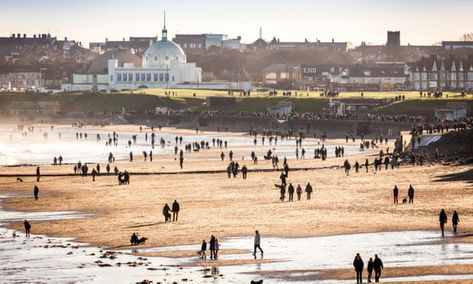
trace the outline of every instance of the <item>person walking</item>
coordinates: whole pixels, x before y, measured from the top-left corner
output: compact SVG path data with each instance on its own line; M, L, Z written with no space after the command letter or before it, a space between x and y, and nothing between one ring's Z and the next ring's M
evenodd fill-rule
M211 235L211 238L209 242L210 258L211 260L216 259L215 256L215 236L213 235Z
M40 180L41 175L40 171L40 167L38 165L36 169L36 174L37 182L41 181Z
M243 165L242 169L241 167L242 175L243 179L246 179L247 178L247 174L248 170L246 166L247 165Z
M288 192L289 196L288 201L291 201L289 202L293 201L293 197L294 193L295 190L293 185L292 184L291 182L288 187Z
M398 188L396 184L394 188L393 187L393 192L394 204L398 204L399 189Z
M95 179L98 174L97 170L94 168L91 173L92 174L92 178L94 182L95 180Z
M34 189L33 191L35 200L38 200L39 198L39 189L37 185L36 186L35 184Z
M177 203L176 199L172 205L172 220L173 222L177 222L178 220L178 215L180 210L180 206L178 202Z
M296 189L296 192L298 201L302 200L301 199L302 191L301 185L299 183Z
M413 204L414 202L414 192L415 192L413 187L412 186L411 184L408 189L408 192L409 204Z
M362 276L364 265L364 263L359 253L357 253L353 262L353 264L356 274L357 284L362 284Z
M215 248L214 255L214 259L215 261L218 257L219 247L219 242L217 237L215 237Z
M368 274L367 279L368 283L369 283L373 282L371 280L373 269L373 260L374 259L370 258L367 264L367 270Z
M373 266L375 274L375 282L378 283L381 276L382 269L384 268L382 260L379 258L377 254L375 254L375 258L373 262Z
M163 206L163 211L162 213L165 218L165 222L171 221L171 214L169 213L170 211L170 209L167 203L166 203L164 207Z
M31 225L27 220L24 220L24 224L23 222L24 226L26 235L26 237L30 237Z
M307 195L307 200L310 200L311 199L311 195L313 191L313 189L309 181L306 186L305 191Z
M444 237L444 226L447 222L447 215L444 210L445 209L442 209L439 215L440 228L441 228L442 237Z
M264 253L260 245L261 245L261 237L258 230L255 231L254 244L254 252L253 254L256 258L256 250L259 249L261 253L262 256Z
M205 260L206 258L206 256L207 244L205 240L203 240L201 246L200 254L200 258Z
M455 234L457 231L457 227L460 220L459 221L459 216L457 212L458 211L454 211L452 218L452 224L454 232Z

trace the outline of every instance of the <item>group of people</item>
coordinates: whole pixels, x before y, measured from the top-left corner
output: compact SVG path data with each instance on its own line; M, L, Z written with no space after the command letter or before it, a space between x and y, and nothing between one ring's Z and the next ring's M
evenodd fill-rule
M368 283L372 283L372 277L374 271L375 277L375 282L378 283L380 279L382 271L384 268L382 260L379 258L377 254L375 254L374 259L370 258L367 264L367 266L368 278L367 276ZM357 284L362 284L363 282L363 277L364 263L359 253L357 253L353 262L353 266L355 270L356 274Z
M172 205L172 207L171 209L167 203L164 205L162 213L165 219L165 222L177 222L180 209L180 205L175 199ZM171 216L171 212L172 214L172 219Z
M286 185L285 181L280 184L275 184L275 187L279 189L280 195L280 201L283 202L285 201L286 193L287 191L288 195L288 201L290 202L294 201L294 194L295 192L297 196L297 200L300 201L302 196L303 190L301 185L299 184L295 189L292 183L289 183L289 184L286 191ZM306 196L307 200L310 200L313 189L310 183L311 182L308 182L304 190L306 192Z
M207 257L206 253L207 249L207 245L209 247L210 255L210 259L213 260L217 260L218 256L219 248L220 247L219 242L217 237L213 235L211 235L211 237L208 243L204 240L202 241L201 248L199 252L199 258L205 260Z
M404 204L408 202L409 204L413 204L414 202L414 195L415 191L412 185L409 185L409 187L407 191L407 196L408 198L403 199L403 202ZM396 184L393 189L393 200L394 204L398 204L399 202L399 189Z
M444 209L443 208L439 214L439 220L441 231L442 237L444 237L444 230L445 225L447 222L448 218L446 213ZM456 234L459 221L460 221L459 216L456 210L453 213L452 218L452 222L453 232Z

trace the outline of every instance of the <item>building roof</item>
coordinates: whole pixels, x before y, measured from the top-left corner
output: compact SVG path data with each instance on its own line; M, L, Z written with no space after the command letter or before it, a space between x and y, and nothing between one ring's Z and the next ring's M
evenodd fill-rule
M272 64L262 70L263 73L286 72L292 71L296 70L300 68L300 65L298 64Z
M352 77L406 77L404 70L404 64L377 64L373 65L355 65L349 69L349 76Z
M120 67L124 63L132 63L136 65L134 66L141 67L142 62L140 57L131 53L130 51L126 50L111 50L99 56L92 61L87 68L86 73L93 74L106 74L108 71L108 61L112 59L117 59Z

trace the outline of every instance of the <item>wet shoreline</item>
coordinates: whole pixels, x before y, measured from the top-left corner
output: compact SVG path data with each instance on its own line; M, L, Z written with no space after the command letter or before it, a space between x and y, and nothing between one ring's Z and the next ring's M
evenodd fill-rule
M438 239L438 232L390 232L342 235L306 238L280 238L270 237L264 238L265 248L268 252L269 257L250 263L243 262L228 266L218 265L218 261L199 262L196 257L173 258L138 256L143 253L170 250L175 251L196 249L198 245L175 246L154 248L136 247L132 249L106 249L91 247L83 243L78 243L70 238L56 238L35 235L28 239L21 237L9 238L7 234L12 234L13 230L1 228L0 245L3 257L7 257L20 266L12 270L0 266L0 275L4 274L6 281L14 282L19 280L26 281L41 277L35 267L21 266L27 256L12 252L28 250L32 258L27 260L36 266L48 266L50 261L66 262L62 268L67 270L78 271L65 278L52 272L44 281L85 281L100 282L106 277L113 277L117 274L132 274L126 279L120 278L120 283L128 283L140 281L144 279L161 279L165 283L195 281L199 283L238 283L244 279L248 282L252 279L264 279L276 283L283 283L287 281L304 283L317 279L324 283L346 283L343 275L332 275L336 279L330 279L330 274L323 276L332 269L341 269L349 267L349 263L325 263L322 248L327 248L333 258L337 258L343 255L347 255L346 261L351 261L351 254L345 253L347 244L350 248L354 245L349 239L355 239L374 244L373 238L384 237L397 240L396 245L384 244L376 250L383 247L392 253L393 248L406 248L413 252L422 253L440 246L446 257L440 264L473 264L473 244L431 244L432 240ZM30 219L42 222L72 218L86 218L90 216L77 212L43 212L29 213L16 211L5 211L1 207L2 215L1 227L13 221L18 221L31 214ZM390 277L383 280L396 282L435 279L445 280L452 279L473 279L473 274L455 275L436 275ZM227 249L247 249L251 247L252 237L230 238L222 241L222 245ZM242 253L221 255L219 261L235 262L252 259L250 253ZM389 267L405 267L409 262L402 261L403 257L412 258L412 254L398 253L402 257L392 262L387 255L384 264ZM293 271L284 270L296 264L303 270ZM459 246L465 246L466 259L459 258L462 250ZM447 252L452 249L456 259L452 260ZM432 260L431 265L435 265L435 258L430 254L427 258ZM280 255L288 248L291 255ZM323 243L331 240L335 242L330 246ZM308 255L298 255L307 250ZM427 264L429 260L425 263L417 261L413 263ZM14 247L5 250L5 245ZM6 216L7 212L12 212L10 217ZM339 256L333 248L338 248ZM9 196L0 196L1 200ZM404 235L404 241L399 240ZM415 235L419 236L415 242ZM430 249L422 246L431 246ZM385 256L381 251L381 257ZM318 273L314 273L314 267ZM314 251L318 252L315 256Z

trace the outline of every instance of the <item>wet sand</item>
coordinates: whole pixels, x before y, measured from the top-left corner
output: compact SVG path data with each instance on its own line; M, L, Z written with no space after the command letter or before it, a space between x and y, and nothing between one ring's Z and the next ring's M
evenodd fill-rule
M311 270L289 270L269 271L262 273L261 272L249 273L274 278L284 278L290 281L316 281L336 279L341 280L350 280L354 278L354 273L353 269L328 269L324 270L316 269ZM418 266L396 267L386 267L382 272L382 278L389 277L389 278L406 277L411 277L433 275L469 275L473 274L473 265L447 265L443 266ZM367 278L366 269L363 274L364 282ZM467 280L470 282L454 282L457 283L471 283L472 280ZM374 271L373 273L373 283L374 281ZM385 281L381 281L384 283L390 283Z

